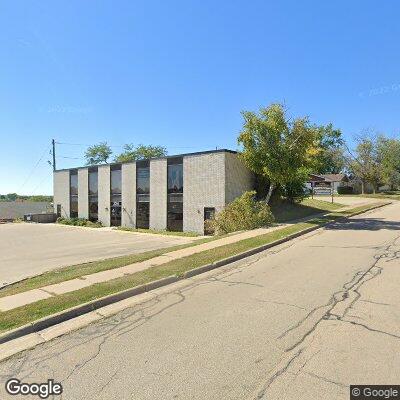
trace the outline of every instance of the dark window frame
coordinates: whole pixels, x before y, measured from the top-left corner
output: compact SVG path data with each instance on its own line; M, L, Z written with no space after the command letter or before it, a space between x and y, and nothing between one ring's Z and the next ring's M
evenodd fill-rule
M175 157L167 160L167 230L174 231L183 231L183 197L184 193L183 176L183 157ZM170 187L170 167L181 167L180 176L181 181L177 190Z
M136 228L149 229L150 217L150 164L149 160L141 160L136 162L136 210ZM138 176L141 170L145 170L148 171L148 185L145 185L145 189L147 189L146 186L148 186L148 190L141 191L139 194L138 180L139 182Z
M121 226L122 222L122 164L116 164L110 166L110 226ZM120 192L113 192L113 171L120 171ZM113 204L118 203L118 206ZM113 200L115 198L118 200Z
M98 167L88 168L88 219L92 222L98 222ZM91 193L90 186L91 179L90 181L91 174L95 174L97 175L96 184L97 182L97 187L95 193ZM97 204L97 212L91 212L91 207L93 204Z
M69 191L70 197L69 195L70 213L70 218L78 218L79 216L79 187L78 170L70 170L69 179ZM75 177L76 175L76 194L72 194L72 177ZM72 211L74 207L72 205L76 203L76 212Z

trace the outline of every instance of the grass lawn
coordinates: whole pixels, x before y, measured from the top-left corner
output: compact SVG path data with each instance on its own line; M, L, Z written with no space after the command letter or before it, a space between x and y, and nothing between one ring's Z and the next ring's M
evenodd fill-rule
M292 203L287 201L283 201L277 202L271 204L271 210L275 218L275 222L285 222L329 211L329 212L344 207L344 205L337 203L332 203L329 201L325 201L308 198L299 203Z
M194 232L187 232L173 231L161 230L147 229L137 228L121 227L117 227L116 230L131 232L144 233L152 234L169 235L175 236L192 237L196 237L200 236L198 233Z
M5 312L0 312L0 332L6 331L69 308L89 301L162 278L175 275L180 276L185 272L197 267L220 260L224 258L238 254L246 250L272 242L313 226L321 226L344 216L350 216L355 213L372 209L377 204L369 204L340 212L336 212L304 222L300 222L293 225L269 233L230 244L172 261L168 263L106 282L98 284L72 292L40 301Z

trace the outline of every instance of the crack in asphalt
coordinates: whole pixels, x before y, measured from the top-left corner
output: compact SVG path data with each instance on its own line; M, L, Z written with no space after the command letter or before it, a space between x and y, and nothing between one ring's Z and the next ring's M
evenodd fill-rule
M373 301L360 299L360 302L364 302L378 305L391 306L393 305L387 303L375 302Z
M395 238L386 246L379 248L380 251L373 256L374 260L372 264L367 270L361 271L357 271L350 281L344 283L341 290L334 292L327 303L314 308L303 318L280 335L277 339L282 339L291 332L301 327L314 313L323 308L327 308L327 310L296 343L286 349L285 352L289 352L293 351L303 343L317 328L321 321L332 319L361 327L375 333L387 335L393 338L400 339L400 337L391 333L374 329L364 324L352 321L345 320L344 318L347 313L361 297L359 290L365 283L382 273L383 268L377 266L378 262L388 258L385 262L400 258L400 251L391 251L391 248L397 245L397 241L400 239L400 235ZM293 361L300 357L307 347L303 347L290 358L284 366L271 377L268 380L259 391L255 398L262 399L266 394L270 386L278 377L287 372ZM356 296L345 309L342 316L336 315L331 313L335 306L341 302L345 301L349 296L350 291L354 292ZM315 377L340 386L344 384L338 382L331 381L317 375ZM301 368L301 372L308 360ZM349 386L345 385L346 389Z
M271 254L271 251L266 251L251 259L245 265L241 259L241 264L233 263L227 268L222 269L212 277L200 282L194 282L183 289L165 293L154 297L144 302L128 308L121 312L78 331L72 336L68 337L66 348L58 350L59 341L55 341L44 343L42 348L45 354L36 354L29 350L19 354L16 358L12 358L12 371L10 375L0 375L9 377L19 375L23 371L29 375L35 372L36 368L51 368L46 362L58 357L74 348L91 344L100 339L90 357L75 364L66 376L61 382L66 382L76 373L93 361L101 354L102 348L109 339L119 337L133 331L165 311L185 301L185 292L202 285L218 282L231 286L240 284L263 287L263 285L240 281L232 281L225 279L241 272L251 265L255 264L267 254ZM392 246L400 237L399 235L392 243L385 247L383 253L374 255L375 261L366 271L357 271L350 281L346 282L339 291L334 292L327 303L316 307L307 313L307 315L280 335L277 339L282 339L291 332L302 326L313 314L327 307L325 312L304 336L292 346L284 350L285 352L294 351L301 345L308 336L314 332L320 322L327 319L334 319L362 327L376 333L383 334L399 339L400 337L389 333L371 328L366 325L342 319L361 297L359 290L364 283L381 274L382 268L376 266L379 261L386 258L385 262L391 261L400 257L400 251L390 251ZM297 351L279 371L275 372L273 376L269 379L257 398L261 399L267 391L270 385L280 376L285 373L296 359L302 355L306 348L304 347ZM330 313L336 305L349 297L349 292L355 293L355 298L345 310L342 317ZM150 311L160 303L162 298L171 295L179 296L177 300L155 312ZM101 393L112 381L118 372L117 370L107 383L97 393ZM269 302L305 309L297 305L265 300ZM28 362L32 364L26 372L24 370ZM301 371L309 360L299 369ZM376 267L376 271L371 272Z
M287 371L287 370L294 361L302 354L305 349L306 348L302 348L292 357L290 359L284 367L276 372L274 374L272 377L270 377L266 384L265 388L260 391L255 399L259 400L263 398L270 385L281 375Z
M353 321L351 321L343 319L338 319L338 321L348 323L357 326L361 327L371 332L382 334L389 336L393 338L400 339L400 336L398 335L393 334L389 332L384 331L372 328L365 324L363 324Z
M281 305L285 305L291 307L299 309L306 310L306 308L299 306L295 304L293 304L282 302L275 301L271 300L267 300L254 298L254 300L260 302L265 303L269 303Z
M359 299L362 295L358 291L363 284L374 278L381 273L382 269L381 267L377 267L377 263L388 256L391 248L400 237L399 235L387 245L379 252L373 256L374 261L368 269L361 273L358 270L351 280L343 284L342 289L334 293L326 304L318 306L312 310L303 318L294 325L282 333L277 339L283 339L288 334L303 325L310 317L312 315L320 309L327 308L326 311L298 341L286 349L287 352L291 351L303 342L317 327L319 323L323 320L334 318L338 320L346 315L347 313ZM346 308L342 317L332 314L331 312L337 304L347 299L350 291L354 292L356 294L355 298ZM371 275L368 279L364 279L369 275ZM373 271L374 267L376 270L375 274Z
M319 380L321 380L325 382L333 384L344 388L348 390L349 386L340 382L337 382L326 378L310 372L305 372L306 374Z

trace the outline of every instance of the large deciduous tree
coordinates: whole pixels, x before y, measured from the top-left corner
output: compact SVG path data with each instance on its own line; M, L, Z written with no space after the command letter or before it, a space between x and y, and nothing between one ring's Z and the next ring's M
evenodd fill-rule
M284 187L295 182L305 183L312 164L312 158L318 153L316 128L310 125L308 118L299 118L292 120L287 116L285 108L280 104L273 104L268 107L260 109L259 113L246 111L242 113L244 120L244 125L237 142L243 147L241 156L247 166L254 172L268 179L270 183L266 200L268 204L275 188L279 186Z
M341 130L334 128L332 124L327 124L329 125L316 126L318 145L319 150L313 160L313 172L320 174L334 174L342 172L345 166L345 160L343 147L344 143Z
M372 185L374 193L377 191L378 186L382 179L382 166L379 151L378 153L377 138L366 135L362 135L357 138L357 145L355 151L355 155L351 157L349 164L350 169L354 174L355 176L359 178L361 182L362 191L363 195L365 191L365 183L369 183Z
M377 151L381 165L381 172L382 182L387 185L388 185L391 190L393 190L400 187L400 139L388 138L383 135L380 135L377 140Z
M101 142L101 143L88 147L88 148L85 153L86 164L89 165L103 164L107 163L109 158L111 157L112 153L111 147L107 145L107 142Z
M145 159L160 157L167 155L167 151L165 147L154 145L144 145L140 144L136 146L132 144L126 144L124 147L124 151L115 158L116 162L124 163L129 162Z

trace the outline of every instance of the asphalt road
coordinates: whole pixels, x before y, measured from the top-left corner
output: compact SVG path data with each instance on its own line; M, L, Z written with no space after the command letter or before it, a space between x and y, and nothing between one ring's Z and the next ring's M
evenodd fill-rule
M125 310L117 315L20 354L0 363L0 398L10 398L4 392L4 383L11 375L27 382L42 382L50 378L61 382L64 388L63 399L266 399L349 399L349 384L400 384L400 202L307 235L225 268L158 291L155 299Z
M10 283L60 267L107 258L147 251L191 242L194 238L186 237L178 237L122 232L105 228L95 229L60 225L56 224L40 224L19 223L15 224L0 224L0 287Z

